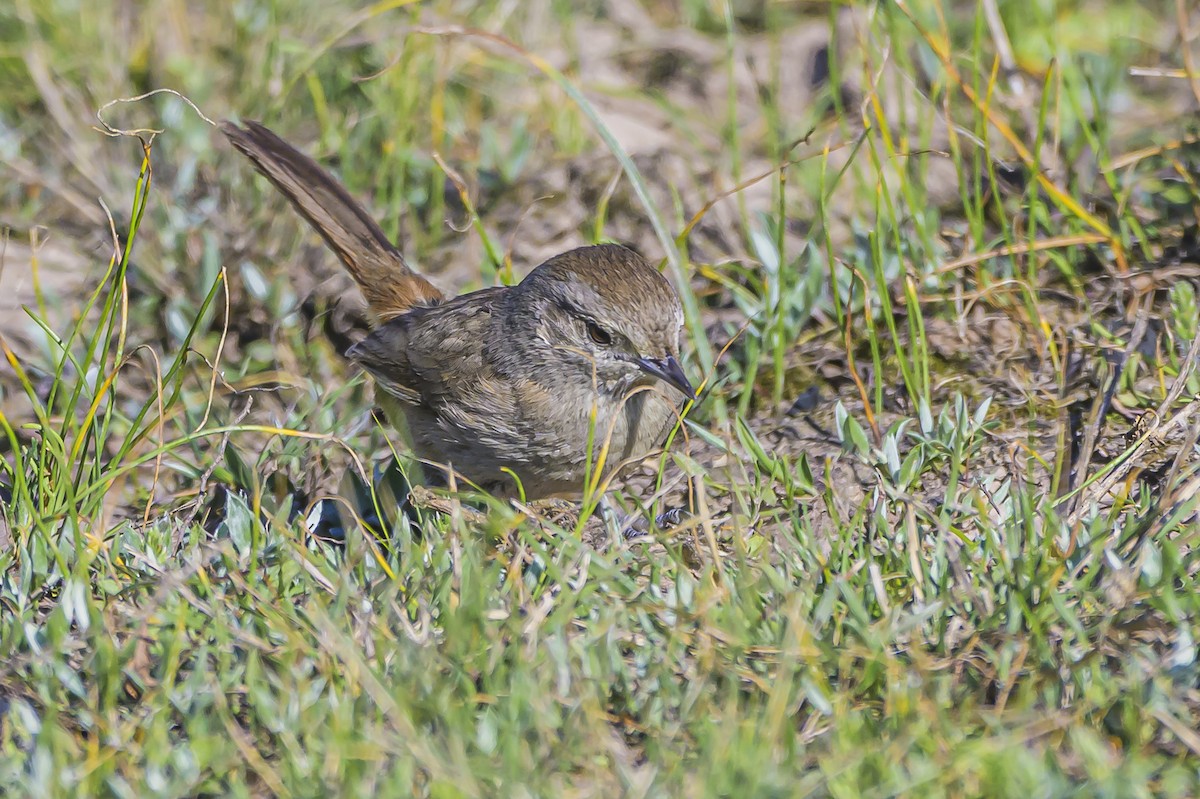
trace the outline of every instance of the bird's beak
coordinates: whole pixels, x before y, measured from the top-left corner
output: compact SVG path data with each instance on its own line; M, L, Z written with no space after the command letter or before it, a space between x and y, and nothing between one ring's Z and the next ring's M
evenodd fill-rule
M641 370L664 381L680 390L689 400L696 400L696 392L683 370L682 366L675 357L669 356L665 358L638 358L637 364Z

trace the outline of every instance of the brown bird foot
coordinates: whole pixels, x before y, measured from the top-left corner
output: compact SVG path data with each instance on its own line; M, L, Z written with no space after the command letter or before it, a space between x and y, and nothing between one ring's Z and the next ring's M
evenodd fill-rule
M463 516L467 522L480 523L486 521L486 514L456 499L440 496L425 486L418 485L411 488L408 497L407 504L417 511L428 512L449 515L457 512Z

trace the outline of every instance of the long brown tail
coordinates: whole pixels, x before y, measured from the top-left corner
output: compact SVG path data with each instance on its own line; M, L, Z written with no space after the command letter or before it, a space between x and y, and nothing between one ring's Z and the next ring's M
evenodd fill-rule
M295 208L323 238L344 264L362 291L372 311L381 322L418 305L433 304L445 298L436 288L407 265L401 252L386 236L378 225L335 178L313 161L258 122L244 121L245 128L225 120L219 127L235 148L247 156L258 170L285 195Z

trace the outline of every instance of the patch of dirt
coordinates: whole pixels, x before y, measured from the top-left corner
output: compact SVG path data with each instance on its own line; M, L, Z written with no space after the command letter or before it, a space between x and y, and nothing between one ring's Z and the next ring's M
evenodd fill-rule
M35 355L48 349L47 334L30 316L26 309L40 316L57 335L65 337L81 311L86 295L100 279L105 264L81 247L82 243L44 230L35 230L28 240L20 240L10 235L0 237L0 337L21 363L39 362ZM7 362L0 369L0 413L12 420L32 419L33 408L15 372ZM34 373L28 374L36 389L51 376Z

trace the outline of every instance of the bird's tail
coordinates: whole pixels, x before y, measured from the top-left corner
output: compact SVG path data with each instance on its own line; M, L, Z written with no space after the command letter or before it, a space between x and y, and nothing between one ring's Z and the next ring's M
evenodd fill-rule
M315 162L259 123L247 120L242 127L226 120L220 126L223 133L288 200L322 237L343 263L362 291L372 312L378 320L385 321L415 306L433 304L442 300L443 296L433 285L409 267L399 249L389 240L378 225L335 178Z

